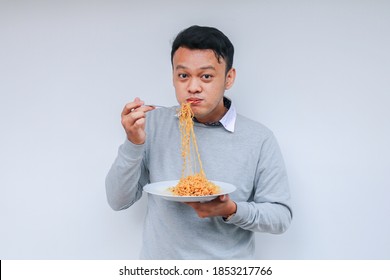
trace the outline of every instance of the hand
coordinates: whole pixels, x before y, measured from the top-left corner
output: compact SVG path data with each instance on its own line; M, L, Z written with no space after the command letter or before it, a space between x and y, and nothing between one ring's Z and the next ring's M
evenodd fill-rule
M198 216L202 218L218 216L227 217L232 214L236 212L237 208L237 207L236 203L232 200L230 199L229 195L222 195L209 202L202 203L198 202L186 202L185 204L189 205L190 206L197 212Z
M128 140L135 144L144 144L146 137L145 128L145 124L146 112L147 112L152 110L156 108L149 106L141 106L145 103L137 97L133 102L126 104L122 112L121 117L121 121L127 135Z

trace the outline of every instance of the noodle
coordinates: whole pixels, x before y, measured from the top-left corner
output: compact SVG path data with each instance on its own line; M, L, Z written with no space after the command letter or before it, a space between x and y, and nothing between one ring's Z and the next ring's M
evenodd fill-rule
M182 172L181 178L176 186L169 189L174 194L180 196L201 196L217 194L221 191L218 186L208 180L205 175L199 153L193 126L193 119L194 115L191 109L190 103L183 103L178 114L179 118L179 125L181 137L181 155L183 159ZM196 160L191 157L195 153L197 157ZM198 168L200 172L196 172Z

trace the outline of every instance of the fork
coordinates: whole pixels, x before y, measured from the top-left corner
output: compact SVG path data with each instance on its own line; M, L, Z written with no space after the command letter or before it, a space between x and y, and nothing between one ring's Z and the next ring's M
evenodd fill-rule
M142 106L144 106L153 107L157 109L162 108L168 108L166 106L158 105L150 104L146 104Z

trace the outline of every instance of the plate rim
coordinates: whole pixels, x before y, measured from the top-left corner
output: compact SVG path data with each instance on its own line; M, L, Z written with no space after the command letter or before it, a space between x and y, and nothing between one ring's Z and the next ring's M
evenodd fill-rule
M229 185L230 190L217 194L202 196L180 196L172 194L167 191L167 194L154 192L148 189L150 188L150 187L156 184L166 183L167 185L172 184L173 186L177 184L180 180L166 180L164 181L159 181L151 183L146 184L143 188L143 192L144 191L149 194L158 196L163 198L167 200L176 201L180 201L181 200L190 202L190 200L195 202L198 201L204 201L211 200L221 195L229 194L233 192L237 189L237 187L231 183L213 180L208 180L218 185L219 184Z

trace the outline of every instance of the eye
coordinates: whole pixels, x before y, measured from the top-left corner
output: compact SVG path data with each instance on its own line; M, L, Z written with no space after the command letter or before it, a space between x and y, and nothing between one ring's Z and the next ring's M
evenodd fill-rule
M184 73L180 73L182 74L178 74L178 76L180 79L184 79L188 78L188 75Z
M201 77L205 80L211 80L213 76L209 74L205 74Z

